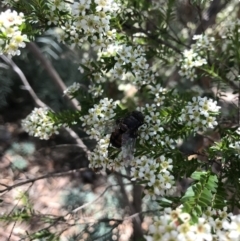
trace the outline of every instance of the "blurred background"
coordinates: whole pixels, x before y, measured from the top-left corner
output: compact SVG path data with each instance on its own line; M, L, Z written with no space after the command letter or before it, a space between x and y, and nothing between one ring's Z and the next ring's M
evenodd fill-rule
M88 168L88 162L85 151L76 145L76 141L68 132L61 130L59 135L55 135L47 141L32 137L23 131L21 122L37 105L29 93L27 86L23 84L21 76L14 71L12 65L0 58L0 184L0 191L9 186L22 181L58 172L64 174L57 177L48 177L22 185L6 192L0 192L0 240L113 240L142 240L143 235L152 221L152 213L157 214L157 204L146 196L141 202L141 192L139 186L131 184L126 173L118 174L110 171L106 174L98 174ZM72 108L71 102L64 96L62 91L55 79L50 74L51 70L56 71L65 85L69 86L75 81L87 87L91 84L78 70L79 64L90 57L94 57L94 53L87 45L80 51L59 43L56 37L58 29L51 29L36 39L34 43L28 44L26 48L21 50L21 55L13 58L14 62L19 68L40 100L57 112ZM199 11L189 1L179 0L174 3L174 15L172 26L179 35L182 41L187 45L190 37L202 21L199 17ZM206 76L197 81L190 84L185 80L180 80L174 65L167 62L159 67L156 59L154 63L166 86L174 87L181 91L189 90L211 96L210 81ZM133 95L137 90L131 85L115 83L106 83L105 90L111 89L111 97L122 101L128 106L132 106L137 100ZM186 142L183 151L200 150L206 142L200 135ZM94 148L95 142L89 139L80 126L75 126L74 130L90 151ZM207 15L211 16L230 6L226 5L221 8L214 8L217 12L206 11L210 5L206 5L206 9L201 9L201 16ZM189 183L187 179L179 185L179 190L185 189ZM213 1L216 7L222 5L222 1ZM152 26L149 21L145 26L151 30ZM126 31L131 31L126 24L124 27ZM43 62L47 63L48 69L44 66ZM158 3L162 1L151 1ZM232 99L229 104L233 104ZM135 216L131 217L135 212Z

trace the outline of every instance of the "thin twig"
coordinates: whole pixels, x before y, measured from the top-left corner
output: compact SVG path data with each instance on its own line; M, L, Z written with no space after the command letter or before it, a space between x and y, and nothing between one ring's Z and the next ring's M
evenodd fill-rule
M32 42L31 42L27 44L28 49L34 54L37 59L38 60L39 60L41 64L45 69L48 74L51 78L55 85L58 89L60 93L63 93L64 89L65 91L67 87L66 86L57 72L49 60L45 58L45 57L40 50L36 44ZM68 96L66 94L66 97L68 101L75 110L81 110L80 104L79 103L76 99L72 99Z
M121 192L123 196L124 201L126 202L126 206L128 206L130 210L130 213L133 214L139 211L136 211L136 208L129 200L126 190L124 186L123 180L121 176L117 175L116 177L118 182L119 183ZM133 221L134 229L134 234L135 238L141 239L143 236L142 230L141 226L142 222L140 217L136 217ZM141 198L140 200L134 200L134 202L141 202ZM133 196L135 199L135 196L133 192ZM133 191L134 193L135 191L135 187Z
M18 205L23 196L26 195L26 194L30 189L32 187L33 183L24 191L24 194L23 192L19 198L18 196L18 200L12 209L7 215L8 218L12 213L13 213L15 209Z
M9 191L15 188L29 183L33 183L39 180L49 178L65 176L80 172L82 172L88 170L87 168L78 168L80 169L76 169L63 172L48 173L48 174L34 178L25 180L10 186L5 185L0 183L2 186L6 187L5 189L1 190L0 189L0 193L2 193L8 191Z
M230 1L226 1L222 4L220 6L220 0L213 0L207 11L207 17L202 19L202 20L198 26L197 27L193 35L199 35L203 33L204 31L215 23L216 17L219 12L225 8ZM191 38L190 43L190 45L196 41Z
M17 74L21 80L24 85L25 89L28 90L29 93L35 102L37 106L43 107L47 107L47 105L39 99L34 91L30 85L24 74L21 69L17 66L13 60L9 58L4 55L0 55L0 56L3 60L6 63L10 66L12 67L12 68Z
M18 221L15 221L12 228L8 238L7 240L10 241L11 239L12 234L17 222Z
M125 221L131 220L134 219L140 215L148 213L155 213L161 211L160 209L154 209L156 210L151 210L143 211L136 213L133 214L129 216L122 219L108 218L102 218L95 220L91 219L93 218L88 218L90 219L89 221L86 217L85 220L86 222L83 223L86 224L95 223L104 222L108 223L112 221L114 222L123 223Z
M133 178L131 176L125 175L119 172L115 171L114 170L114 174L120 176L120 177L128 179L130 181L131 181L132 184L136 182L137 181L132 181L131 179ZM139 179L139 181L140 181L140 180Z
M99 196L92 201L89 202L71 211L70 213L75 213L84 208L99 200L108 190L108 189L113 187L115 186L119 186L119 184L113 184L115 185L110 185L107 187L105 189ZM127 185L132 185L132 183L126 183L128 184L124 184Z
M21 199L25 194L26 196L27 191L28 192L32 185L30 185L27 189L21 196L22 197L19 197L17 202L12 209L7 215L8 218L13 212L18 205ZM12 234L17 222L17 221L18 220L14 221L14 223L10 233L8 239L10 241L11 239Z

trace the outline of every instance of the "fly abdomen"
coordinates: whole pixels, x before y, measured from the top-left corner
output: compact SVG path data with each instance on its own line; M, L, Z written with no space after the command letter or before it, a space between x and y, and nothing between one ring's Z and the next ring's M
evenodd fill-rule
M116 130L111 134L110 138L110 142L112 145L113 146L117 148L120 148L122 145L122 134L118 129Z

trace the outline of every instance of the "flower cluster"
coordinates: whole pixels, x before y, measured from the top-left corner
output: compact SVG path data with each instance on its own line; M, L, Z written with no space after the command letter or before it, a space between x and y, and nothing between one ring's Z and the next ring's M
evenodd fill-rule
M50 1L46 1L46 6L48 6L48 12L46 11L45 17L46 17L48 21L47 24L50 25L57 25L60 23L68 21L70 13L71 13L71 7L73 3L73 0L66 1L52 0Z
M165 212L149 227L149 235L144 237L149 241L167 240L186 241L184 240L193 241L197 240L200 241L211 241L215 240L220 241L224 241L228 240L235 241L239 240L240 236L240 232L239 228L240 224L240 215L235 215L226 212L226 208L223 210L217 210L209 208L203 215L202 217L199 217L197 222L193 224L191 222L191 217L188 213L183 213L181 209L172 210L168 208L163 211Z
M63 91L64 95L69 95L70 96L74 94L75 92L79 90L81 85L78 83L75 82L65 90L64 89L64 93Z
M139 47L128 46L124 44L123 45L119 45L116 49L115 55L114 59L116 60L114 67L110 70L109 74L111 74L112 78L115 79L120 80L118 79L123 80L127 77L129 79L133 79L133 82L136 86L149 84L154 83L155 75L149 73L149 64L147 63L147 59L145 58L145 54L143 49ZM130 70L131 72L128 71Z
M93 107L88 110L88 114L81 117L80 119L83 123L82 126L85 127L87 126L89 128L85 128L86 132L90 137L91 138L98 140L102 139L102 138L106 133L106 129L109 124L112 123L112 119L113 119L115 115L114 110L115 109L118 102L115 102L111 99L105 98L100 100L99 104L95 104Z
M47 1L46 3L49 8L50 11L53 15L54 13L54 11L68 12L72 11L71 10L71 4L73 4L73 0L66 1L52 0L51 1ZM55 16L57 16L56 13ZM53 16L52 14L51 16Z
M157 106L159 106L163 105L165 99L165 95L167 91L165 88L163 88L160 84L154 85L150 85L150 84L146 87L148 87L150 94L154 96L154 102L155 102Z
M122 155L121 151L116 158L112 159L109 156L108 149L110 141L110 134L115 126L115 119L114 121L115 112L114 111L118 102L114 102L112 99L104 98L99 103L94 105L93 108L89 109L88 114L81 117L80 119L83 123L82 125L85 129L86 133L92 138L97 140L97 145L94 150L94 151L89 154L90 167L93 168L113 169L117 170L125 165L122 159Z
M77 46L82 46L83 42L88 42L90 38L92 47L93 47L97 50L102 48L106 48L110 42L111 39L115 38L115 31L110 29L110 21L111 17L110 14L115 14L119 7L113 0L106 0L102 1L98 0L80 0L80 1L72 3L71 8L72 8L71 12L72 16L70 20L66 21L64 25L61 26L64 32L60 35L60 40L64 42L66 41L71 43L72 47ZM93 6L96 5L93 10Z
M48 114L49 114L49 109L47 108L36 108L23 120L22 121L22 126L25 131L29 133L29 135L43 139L47 140L54 134L58 134L58 130L60 126L55 124Z
M99 65L99 69L108 69L108 61L104 62L103 60L109 58L114 58L114 66L108 72L102 71L101 75L98 73L93 73L92 75L94 82L99 83L104 83L107 79L111 82L115 82L121 87L125 85L127 86L132 85L136 89L143 85L151 84L155 83L156 75L149 69L149 65L145 56L144 49L140 47L131 46L124 44L120 44L116 42L109 45L103 50L98 52L99 60L92 66ZM90 70L94 72L94 67L87 65L86 67L90 69ZM160 102L160 99L155 101ZM81 68L80 66L80 70L84 70ZM156 100L157 98L160 96L156 96Z
M235 155L239 157L240 157L240 141L235 141L235 142L230 144L229 147L233 149L235 149L233 150L237 153Z
M93 96L91 97L96 98L100 97L103 93L103 90L101 86L102 85L89 85L88 90L88 92Z
M94 151L89 154L89 159L90 165L89 163L89 168L98 169L99 167L99 169L103 168L104 170L109 167L108 166L109 161L108 160L108 149L110 138L110 134L105 137L105 138L103 137L102 139L98 140L97 146L95 147Z
M188 102L187 106L182 111L181 118L180 116L180 121L186 125L191 127L196 131L200 130L204 131L208 129L213 129L217 124L216 118L215 116L218 112L220 108L221 107L217 105L217 102L212 100L213 99L207 99L207 97L193 97L191 102Z
M144 107L138 108L138 110L144 113L148 113L145 116L145 125L141 126L139 131L140 137L140 144L144 146L146 142L150 145L153 146L157 146L163 148L165 151L166 149L171 150L175 148L175 141L168 136L167 135L163 135L164 129L162 125L160 112L158 111L160 110L158 104L146 104L146 106Z
M204 58L203 58L197 54L194 49L189 49L191 50L185 50L183 53L183 58L180 62L180 69L179 74L193 81L197 76L195 72L195 68L198 67L199 67L207 63L206 59Z
M201 66L207 64L207 60L199 54L205 51L212 51L214 50L213 43L215 40L214 38L211 38L206 35L200 35L194 35L192 40L196 40L196 43L191 46L191 49L187 50L184 50L183 54L183 58L180 61L180 69L179 74L191 80L192 81L197 77L196 72L196 68Z
M127 164L131 164L131 175L134 180L141 180L145 182L147 187L146 189L147 195L154 197L167 194L170 195L176 190L174 178L171 174L172 168L172 159L166 157L162 155L157 158L153 158L145 156L133 158L134 157L129 158L131 162L125 162L125 153L123 147L121 151L117 150L113 156L113 158L110 156L108 151L110 143L110 134L114 130L111 128L109 132L105 127L110 128L115 121L113 119L115 115L114 110L117 103L105 98L92 108L90 109L88 114L80 118L83 123L83 126L88 126L85 129L87 134L98 141L96 147L89 157L91 168L102 169L110 169L119 170ZM159 113L155 111L158 106L156 104L148 105L147 103L146 108L149 114L144 117L149 128L144 127L145 131L140 131L140 144L144 142L147 138L149 144L160 145L164 148L171 149L175 148L174 141L168 137L160 138L160 134L163 130L159 121Z
M163 154L157 158L151 158L144 156L135 159L131 164L132 165L131 170L132 181L140 180L146 183L146 189L145 191L147 195L155 198L158 196L172 195L176 190L174 178L170 173L173 167L172 163L172 159L166 158Z
M59 36L59 41L70 43L72 47L82 47L85 43L89 43L92 48L98 52L99 59L104 56L113 56L116 61L113 68L107 73L110 80L115 80L120 81L126 79L133 79L133 83L137 86L155 82L154 81L155 75L149 72L149 67L143 48L130 46L117 43L116 38L116 30L111 28L110 19L120 11L120 6L113 0L106 0L102 1L98 0L80 0L80 1L72 3L70 12L71 18L64 21L59 21L54 14L49 23L65 22L61 27L62 31ZM100 60L100 69L105 69L102 62ZM102 75L100 82L103 82L107 79ZM83 63L90 69L92 69L91 64L89 67L87 63ZM97 75L94 79L98 83L99 80ZM81 66L78 70L82 71L84 70ZM94 74L95 70L91 73ZM99 94L102 91L98 91Z
M89 85L88 88L87 92L91 94L93 98L97 98L103 94L103 90L101 86L102 85L96 85L92 84L94 85ZM65 90L63 91L64 95L68 95L70 96L74 94L76 92L81 88L81 84L75 82Z
M196 43L192 46L195 50L196 51L208 50L209 51L214 51L215 49L213 45L214 41L215 43L215 39L214 37L210 37L206 35L201 34L199 35L195 35L193 36L193 40L196 40Z
M126 163L123 161L122 152L120 151L116 157L112 158L109 156L108 147L109 149L110 139L110 134L105 135L107 136L101 137L103 138L99 140L96 147L95 147L94 151L89 154L89 163L90 161L89 167L95 169L99 169L103 171L106 171L106 169L112 170L119 171L124 167Z
M7 54L10 56L20 55L20 51L19 48L24 48L26 44L24 43L28 41L28 40L26 35L21 33L21 26L23 25L24 21L24 17L23 13L17 13L16 11L12 11L9 9L4 12L0 12L0 55L3 54Z
M184 241L187 240L191 241L192 240L204 241L206 240L210 241L212 236L211 231L211 226L205 222L205 218L199 218L198 223L191 225L190 223L191 217L188 213L183 213L181 209L172 210L169 208L164 210L164 212L149 228L149 235L145 237L147 241L170 240Z

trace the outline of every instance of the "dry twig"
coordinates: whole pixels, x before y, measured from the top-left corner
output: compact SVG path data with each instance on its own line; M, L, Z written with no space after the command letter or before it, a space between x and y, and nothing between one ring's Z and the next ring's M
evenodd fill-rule
M8 191L9 191L15 188L29 183L33 183L37 181L42 179L49 178L65 176L80 172L86 171L88 169L86 168L78 168L80 169L69 170L69 171L53 173L49 173L45 175L34 178L28 179L15 184L10 186L0 183L0 185L5 187L5 189L0 190L0 194L1 193Z

